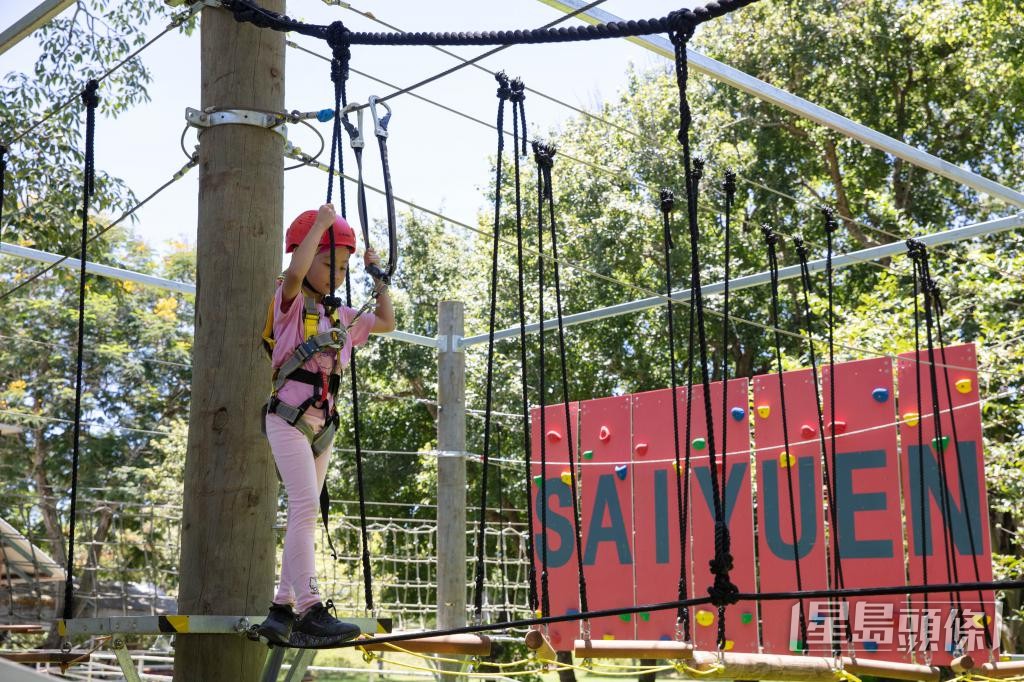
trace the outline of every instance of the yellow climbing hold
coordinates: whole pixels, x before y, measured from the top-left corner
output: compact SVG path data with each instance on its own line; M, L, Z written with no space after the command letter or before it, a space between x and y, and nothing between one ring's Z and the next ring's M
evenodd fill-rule
M571 485L572 479L570 471L566 470L561 473L560 477L562 482L567 485Z
M965 378L959 380L955 382L955 386L958 392L964 394L969 393L972 389L972 383L971 379Z
M759 417L766 419L770 415L771 409L770 405L764 404L766 405L758 405L756 409Z
M905 424L911 427L914 427L918 425L920 421L920 415L915 412L908 412L903 414L903 420Z
M604 640L614 640L615 636L611 634L604 634L603 637Z
M723 649L726 651L730 651L734 649L735 644L733 640L726 640Z
M793 466L796 462L795 457L784 451L779 454L779 463L780 467L784 468L788 468Z
M697 624L704 627L709 627L714 623L715 617L712 612L705 610L698 610L695 617Z

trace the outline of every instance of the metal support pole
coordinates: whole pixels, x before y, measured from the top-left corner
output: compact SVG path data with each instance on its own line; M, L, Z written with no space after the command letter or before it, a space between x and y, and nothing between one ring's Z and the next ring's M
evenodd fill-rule
M2 54L30 35L36 30L47 23L69 6L74 4L75 0L44 0L17 21L11 25L0 34L0 54Z
M441 301L438 306L438 408L437 427L438 447L444 454L438 457L437 553L437 626L442 629L466 625L466 466L464 454L466 442L465 357L459 346L464 330L464 303L457 301ZM443 676L447 680L454 680L453 676Z
M266 660L261 677L261 682L275 682L278 678L285 654L285 649L281 647L272 647Z
M300 682L304 679L307 669L312 662L317 652L315 649L299 649L296 653L289 669L284 679L284 682Z
M687 59L690 68L786 110L918 166L953 180L958 183L1018 207L1024 207L1024 194L877 131L776 87L688 48ZM626 38L630 41L670 59L674 58L674 48L667 39L659 35ZM576 17L590 24L619 22L623 19L597 8L593 8L579 13ZM588 4L582 0L539 0L545 4L564 12L576 11Z

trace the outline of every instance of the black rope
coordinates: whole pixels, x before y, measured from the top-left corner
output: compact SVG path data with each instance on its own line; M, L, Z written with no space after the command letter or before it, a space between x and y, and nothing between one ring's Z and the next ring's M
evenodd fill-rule
M539 409L541 462L540 488L541 496L541 616L546 617L550 615L548 563L547 508L548 504L547 487L546 386L544 308L544 291L545 287L543 210L544 204L544 173L538 158L537 171L537 214L538 236L537 248L538 258L538 314L539 326L538 335Z
M799 551L799 539L796 523L795 497L793 487L792 473L793 465L796 461L790 450L781 348L779 332L779 312L778 293L779 285L776 247L780 238L770 227L763 225L762 229L767 246L771 286L771 315L774 338L774 347L777 363L777 373L779 385L780 405L784 451L786 459L786 474L789 497L790 521L793 543L793 550L798 591L802 591L802 580ZM798 644L801 651L807 652L807 628L803 599L799 601L799 618L800 640Z
M504 140L504 107L511 94L508 77L503 73L494 75L498 83L497 95L498 99L497 124L498 135L495 172L495 190L490 292L487 363L485 387L484 436L482 459L481 491L479 509L474 601L475 616L479 620L482 616L485 565L484 557L487 499L487 487L490 459L492 417L491 412L493 391L494 337L496 321L499 253L500 218Z
M343 29L345 41L351 45L459 46L476 45L513 45L563 42L632 37L670 32L677 29L681 21L695 26L751 4L757 0L717 0L702 7L678 10L664 17L641 20L622 21L570 27L470 32L355 32ZM222 6L232 12L236 21L250 23L260 27L286 32L293 32L320 39L328 39L332 30L331 26L309 24L295 20L282 13L275 12L264 8L252 0L222 0Z
M468 634L510 629L521 629L540 625L587 620L598 618L678 609L682 606L693 607L710 603L710 597L691 598L691 599L598 610L496 623L465 626L441 630L410 632L374 637L373 642L378 644L445 635ZM739 593L737 599L761 602L792 600L796 598L827 599L841 597L856 598L938 592L946 591L951 588L997 590L1024 590L1024 580L977 583L946 584L929 586L912 586L904 585L868 588L850 588L842 590L811 590L799 592ZM338 645L337 648L366 645L367 639L355 639Z
M86 281L87 238L90 201L95 189L94 151L95 133L95 112L98 105L98 80L89 80L81 96L86 109L86 123L81 236L76 361L76 376L69 516L69 530L64 607L63 612L65 620L72 618L74 613L74 560L78 474L81 443L81 421L83 384Z
M542 198L547 202L553 264L554 286L555 290L562 392L565 422L572 503L573 509L580 606L582 611L588 611L587 589L583 564L582 536L574 449L575 445L570 413L567 363L562 310L559 262L551 170L552 170L555 153L554 147L535 141L533 147L543 187ZM543 229L542 221L538 228ZM542 219L543 210L539 211Z
M834 386L836 382L831 344L829 351L830 385L830 404L832 408L833 424L832 433L833 443L831 452L826 445L824 420L819 383L819 366L813 342L813 315L810 304L810 294L812 283L808 261L809 251L801 238L794 238L795 249L799 260L801 284L804 308L803 313L807 337L814 390L820 452L823 465L823 479L831 522L832 559L833 563L831 575L837 587L841 588L845 586L843 574L839 535L838 512L836 504L836 496L832 473L835 467L835 427L836 415ZM827 239L826 272L829 279L829 340L832 340L831 272L832 244L831 236L836 226L834 218L826 209L825 216ZM847 642L852 645L852 632L848 614L844 619ZM834 655L840 655L839 643L834 639L834 632L829 632Z
M914 358L916 391L916 406L918 418L918 488L921 492L919 508L918 525L922 534L921 562L924 586L929 586L927 551L930 530L924 521L927 507L927 498L924 485L924 426L922 422L923 414L921 367L920 356L921 352L920 339L919 274L916 260L917 242L907 241L908 253L912 260L912 277L914 312L914 328L915 350ZM924 628L924 640L921 644L922 651L927 651L929 646L928 629ZM923 593L923 602L926 614L928 607L928 593Z
M686 549L687 545L684 496L683 491L683 477L680 471L680 448L678 406L674 319L672 303L670 299L665 306L668 335L673 425L673 436L675 467L677 513L679 529L680 555L679 578L677 591L678 599L683 601L688 595L688 589ZM672 289L671 252L674 247L671 231L670 217L674 207L674 193L668 189L662 189L660 195L660 204L663 220L663 249L665 265L665 282L666 294L671 299ZM680 606L677 612L677 629L681 628L684 641L691 641L691 636L688 607Z
M731 581L728 572L732 567L733 559L729 553L731 541L728 535L727 485L728 481L727 453L728 413L728 348L729 326L729 296L731 229L731 212L736 190L736 174L732 171L727 171L723 183L725 198L723 319L722 334L722 435L720 472L716 472L713 458L710 472L712 479L720 475L719 491L720 499L718 504L722 515L722 523L726 532L723 555L719 557L717 530L716 534L716 562L723 561L727 566L724 572L724 580L716 573L716 589L725 590L730 596L739 590ZM726 640L725 622L726 608L725 603L718 605L718 645L723 647Z
M526 337L524 268L522 218L521 175L519 148L521 135L523 154L526 154L527 134L524 105L525 87L521 80L515 79L510 82L513 126L513 146L517 259L518 309L520 348L522 431L524 459L525 489L527 493L527 551L529 558L528 581L528 598L531 611L536 611L539 603L537 589L535 553L533 527L533 499L531 483L531 468L532 446L530 434L528 383L527 372L527 341ZM520 117L523 125L520 130Z

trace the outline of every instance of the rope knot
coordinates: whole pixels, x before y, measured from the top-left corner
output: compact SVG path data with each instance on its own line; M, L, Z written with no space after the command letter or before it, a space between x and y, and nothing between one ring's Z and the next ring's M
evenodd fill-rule
M909 239L905 241L907 248L909 257L915 260L924 260L927 256L927 251L925 245L917 239Z
M556 152L554 146L535 140L532 144L536 162L542 169L549 170L553 167L553 163Z
M806 245L803 239L799 237L793 237L793 243L795 247L798 257L802 260L806 260L809 254L809 250Z
M691 10L687 9L681 9L669 13L668 17L669 33L670 40L676 47L685 46L694 33L697 23L697 18Z
M704 159L700 157L694 157L692 163L691 177L695 183L701 180L705 163Z
M724 179L723 188L726 193L728 201L731 201L735 195L736 187L736 173L732 170L727 170Z
M674 209L674 194L671 189L663 188L660 192L661 210L665 213L671 213Z
M512 92L509 79L504 72L499 72L495 74L495 78L499 85L497 91L497 97L502 100L509 100L512 96Z
M836 219L834 211L830 208L826 207L821 210L823 216L825 221L825 227L826 233L831 234L835 232L838 228L838 223Z
M707 589L713 606L721 607L738 602L739 589L731 580L729 575L734 565L733 557L731 553L731 541L728 525L723 521L716 521L715 526L715 557L709 561L709 568L715 577L714 584Z
M523 102L525 98L525 86L523 82L520 78L515 78L510 81L509 85L510 93L509 97L510 101L518 103Z
M765 241L768 246L776 246L780 240L779 236L769 225L762 225L761 230Z
M97 80L91 78L87 83L81 94L83 103L87 108L94 109L98 106L99 99L97 92L99 84Z

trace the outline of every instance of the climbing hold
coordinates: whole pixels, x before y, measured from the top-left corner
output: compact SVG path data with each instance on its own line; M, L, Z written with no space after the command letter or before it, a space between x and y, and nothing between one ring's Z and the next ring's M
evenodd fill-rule
M672 637L667 634L663 634L659 637L659 641L672 641Z
M955 381L955 386L957 391L963 394L969 393L972 389L972 383L971 379L966 378Z
M706 445L706 439L702 437L699 437L692 440L692 446L694 450L701 450L705 449Z
M560 478L563 483L567 485L571 485L572 479L571 471L567 470L560 473Z
M678 476L679 473L679 464L673 460L672 465L673 469Z
M542 475L537 475L533 477L533 479L534 483L539 486L542 483L543 477Z
M621 480L625 480L627 475L628 468L627 465L617 465L614 470L617 477Z
M747 624L753 622L754 618L753 614L749 612L745 612L741 614L740 620L742 624Z
M631 614L619 614L619 619L624 622L630 622L631 620Z
M972 620L976 627L980 627L991 622L991 618L987 615L983 614L975 614L972 616Z
M779 464L781 468L789 468L795 464L795 457L784 451L779 454Z
M561 435L558 431L554 430L549 430L546 435L549 441L557 442L561 440Z
M586 460L590 460L593 458L593 454L594 454L592 450L587 450L582 453L582 458Z
M933 438L931 443L933 447L937 449L941 452L944 452L949 444L950 438L948 435L941 438L941 444L938 438Z
M878 643L873 640L865 640L863 643L864 649L867 651L877 651L879 647Z
M611 634L604 634L603 637L604 640L614 640L615 636Z
M889 390L883 387L879 387L874 389L871 394L873 399L877 402L881 403L885 403L889 397Z
M816 429L810 425L806 424L801 426L801 435L806 438L808 438L812 436L816 433Z
M739 421L743 419L746 415L746 411L742 407L736 406L731 408L730 412L733 419Z
M650 613L648 612L641 612L639 615L640 619L644 621L645 622L649 622L650 620Z
M541 618L543 617L543 613L541 609L537 609L535 612L535 614L537 618Z
M757 405L757 415L763 419L766 419L770 415L771 409L770 405L764 404L766 405Z
M715 617L711 611L701 609L696 612L695 621L696 619L697 624L703 627L709 627L714 623Z
M648 448L648 443L637 443L634 447L634 451L637 456L642 456L646 455Z
M790 645L790 651L803 651L804 649L803 643L797 640L791 640Z
M845 432L846 428L846 422L837 420L829 423L828 428L830 431L834 431L836 434Z
M608 440L610 436L610 431L607 426L601 426L599 433L599 439L603 442Z
M915 412L908 412L903 414L903 420L905 424L911 427L915 427L919 424L920 420L920 415Z
M724 644L723 649L725 651L731 651L734 647L735 644L733 640L726 640Z

